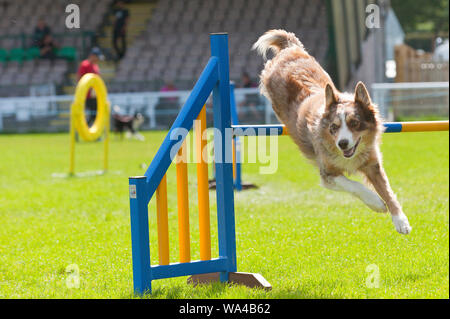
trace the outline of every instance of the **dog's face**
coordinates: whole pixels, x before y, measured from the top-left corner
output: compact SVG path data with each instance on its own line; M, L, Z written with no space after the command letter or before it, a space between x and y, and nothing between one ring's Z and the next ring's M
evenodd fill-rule
M366 88L362 82L359 82L356 87L354 95L346 94L337 95L331 86L327 85L325 89L325 99L326 103L325 110L321 123L322 132L332 151L340 154L345 158L351 158L362 149L373 143L378 131L378 124L377 111L375 107L372 103Z
M133 124L136 130L143 124L145 120L142 114L140 113L136 113L134 117L134 119Z

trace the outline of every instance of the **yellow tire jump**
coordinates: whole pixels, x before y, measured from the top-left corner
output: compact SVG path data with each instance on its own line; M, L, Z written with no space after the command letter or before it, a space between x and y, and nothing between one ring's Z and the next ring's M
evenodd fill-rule
M75 133L77 132L82 140L89 142L98 140L103 134L105 135L104 142L104 162L103 171L106 171L108 167L108 149L109 141L110 119L110 105L107 99L107 89L101 77L92 73L88 73L81 78L76 86L75 97L74 101L71 106L70 135L71 140L70 153L70 169L69 174L74 175L75 149ZM92 126L88 127L85 115L85 103L88 92L91 88L95 91L97 102L97 112L95 120Z

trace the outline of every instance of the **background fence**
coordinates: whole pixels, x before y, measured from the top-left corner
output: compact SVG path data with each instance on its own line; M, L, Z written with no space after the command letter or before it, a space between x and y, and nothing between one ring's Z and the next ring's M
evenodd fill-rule
M448 118L449 114L449 82L415 82L413 83L376 83L372 85L372 98L378 104L381 113L384 118L390 121L400 121L418 119L429 119L427 120Z
M407 45L406 44L396 45L395 50L396 72L395 82L436 82L449 81L449 62L437 59L432 53L427 53L419 50L415 50Z
M7 98L0 98L0 132L14 133L19 132L51 132L68 131L69 127L70 106L73 100L73 95L59 95L57 96L38 96ZM173 92L143 92L107 94L112 106L119 105L123 114L134 114L138 112L145 116L145 121L141 129L145 130L158 129L168 129L173 122L189 95L190 91L175 91ZM259 95L259 89L255 88L235 89L236 102L238 107L239 117L243 123L278 123L270 104L265 98ZM207 119L210 124L212 120L212 103L210 98L207 103Z
M426 83L381 83L372 85L372 95L374 102L378 104L383 117L388 120L398 120L407 115L411 120L414 116L418 119L424 116L443 118L448 118L449 103L448 82ZM0 98L0 132L16 133L23 132L68 132L69 126L70 106L73 100L73 95L36 96L9 98ZM146 118L141 130L168 129L173 122L191 91L175 91L173 92L155 92L117 93L108 95L111 106L118 105L124 114L131 114L140 113ZM237 88L235 92L236 104L240 123L247 124L275 124L279 123L268 100L259 94L259 88ZM210 97L207 103L207 122L212 124L212 105Z

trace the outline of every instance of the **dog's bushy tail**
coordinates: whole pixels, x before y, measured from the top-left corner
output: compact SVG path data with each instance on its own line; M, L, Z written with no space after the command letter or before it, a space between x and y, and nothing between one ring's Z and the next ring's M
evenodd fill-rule
M257 40L252 47L253 50L257 50L260 55L265 59L267 58L267 53L270 49L276 54L282 50L289 47L297 46L304 50L304 46L296 36L292 33L279 29L275 29L268 31Z

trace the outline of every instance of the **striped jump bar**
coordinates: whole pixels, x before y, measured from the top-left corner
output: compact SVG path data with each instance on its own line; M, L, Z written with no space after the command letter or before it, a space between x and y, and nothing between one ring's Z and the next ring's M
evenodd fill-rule
M418 121L416 122L386 122L382 124L386 127L385 133L414 132L439 131L449 131L449 121ZM263 136L272 134L279 135L288 135L288 131L284 125L278 124L280 125L232 125L233 131L234 136Z

